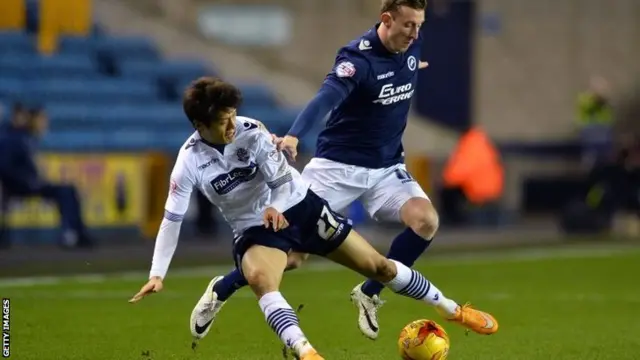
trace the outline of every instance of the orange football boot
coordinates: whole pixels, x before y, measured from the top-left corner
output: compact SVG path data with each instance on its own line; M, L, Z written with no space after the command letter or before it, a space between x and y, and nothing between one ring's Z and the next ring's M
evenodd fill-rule
M491 315L485 312L474 309L469 303L457 307L455 316L447 319L450 321L456 322L469 329L479 334L488 335L492 334L498 331L499 326L497 320Z
M308 351L299 359L302 360L325 360L322 356L318 354L318 352L314 349L312 349Z

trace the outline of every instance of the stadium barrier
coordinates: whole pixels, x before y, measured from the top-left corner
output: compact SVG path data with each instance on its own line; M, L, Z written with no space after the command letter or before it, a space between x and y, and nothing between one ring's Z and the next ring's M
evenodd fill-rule
M76 186L82 202L83 218L90 229L135 229L149 237L154 237L161 219L168 188L166 179L169 167L169 161L166 155L157 153L141 154L85 154L45 153L40 155L38 160L43 176L53 182L71 183ZM8 225L12 229L56 229L59 224L59 215L54 205L39 198L28 198L24 199L12 199L7 216Z

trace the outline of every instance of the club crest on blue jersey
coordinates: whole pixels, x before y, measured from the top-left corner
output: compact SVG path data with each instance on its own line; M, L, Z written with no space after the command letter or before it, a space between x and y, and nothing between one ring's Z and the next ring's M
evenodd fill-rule
M238 148L236 151L236 155L238 159L238 161L243 162L247 162L249 159L249 154L247 150L243 148Z
M335 71L337 76L342 78L351 77L355 75L356 71L355 65L352 62L346 61L337 65Z
M415 71L417 66L417 62L416 57L412 56L409 56L408 61L407 59L407 64L409 68L409 70L414 71Z

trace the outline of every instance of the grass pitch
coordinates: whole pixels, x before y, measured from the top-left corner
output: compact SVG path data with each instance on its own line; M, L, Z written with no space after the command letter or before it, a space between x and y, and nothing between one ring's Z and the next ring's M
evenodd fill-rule
M376 342L362 337L356 325L357 313L349 301L349 291L361 280L360 276L324 263L308 263L306 269L286 274L282 291L294 307L305 304L300 316L303 329L317 349L328 359L370 360L397 359L396 340L400 330L406 323L421 318L435 319L447 329L452 341L450 359L490 360L545 359L605 360L638 359L640 346L640 251L636 248L571 248L564 249L512 251L491 255L474 255L428 258L417 267L448 296L461 302L469 300L479 308L493 313L500 322L500 331L493 336L466 335L463 328L441 321L435 311L425 304L403 298L385 290L382 298L388 301L380 312L381 335ZM190 312L210 279L227 268L219 268L206 271L170 272L163 291L133 305L126 302L146 280L145 274L129 275L90 276L75 278L0 282L0 296L11 299L10 335L12 359L92 360L235 359L282 359L281 343L266 324L255 299L248 289L241 289L226 305L209 334L193 352L188 325Z

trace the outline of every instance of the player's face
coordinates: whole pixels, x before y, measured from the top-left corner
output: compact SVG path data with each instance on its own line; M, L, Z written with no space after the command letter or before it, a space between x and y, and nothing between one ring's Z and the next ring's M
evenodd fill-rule
M388 29L388 37L389 45L394 51L401 52L407 51L411 44L418 38L420 29L425 19L425 14L424 10L419 10L404 6L402 6L396 12L384 14L382 20L384 24Z
M236 129L236 109L228 109L220 112L216 121L211 122L210 127L200 126L198 130L203 138L216 144L229 144L235 139Z

